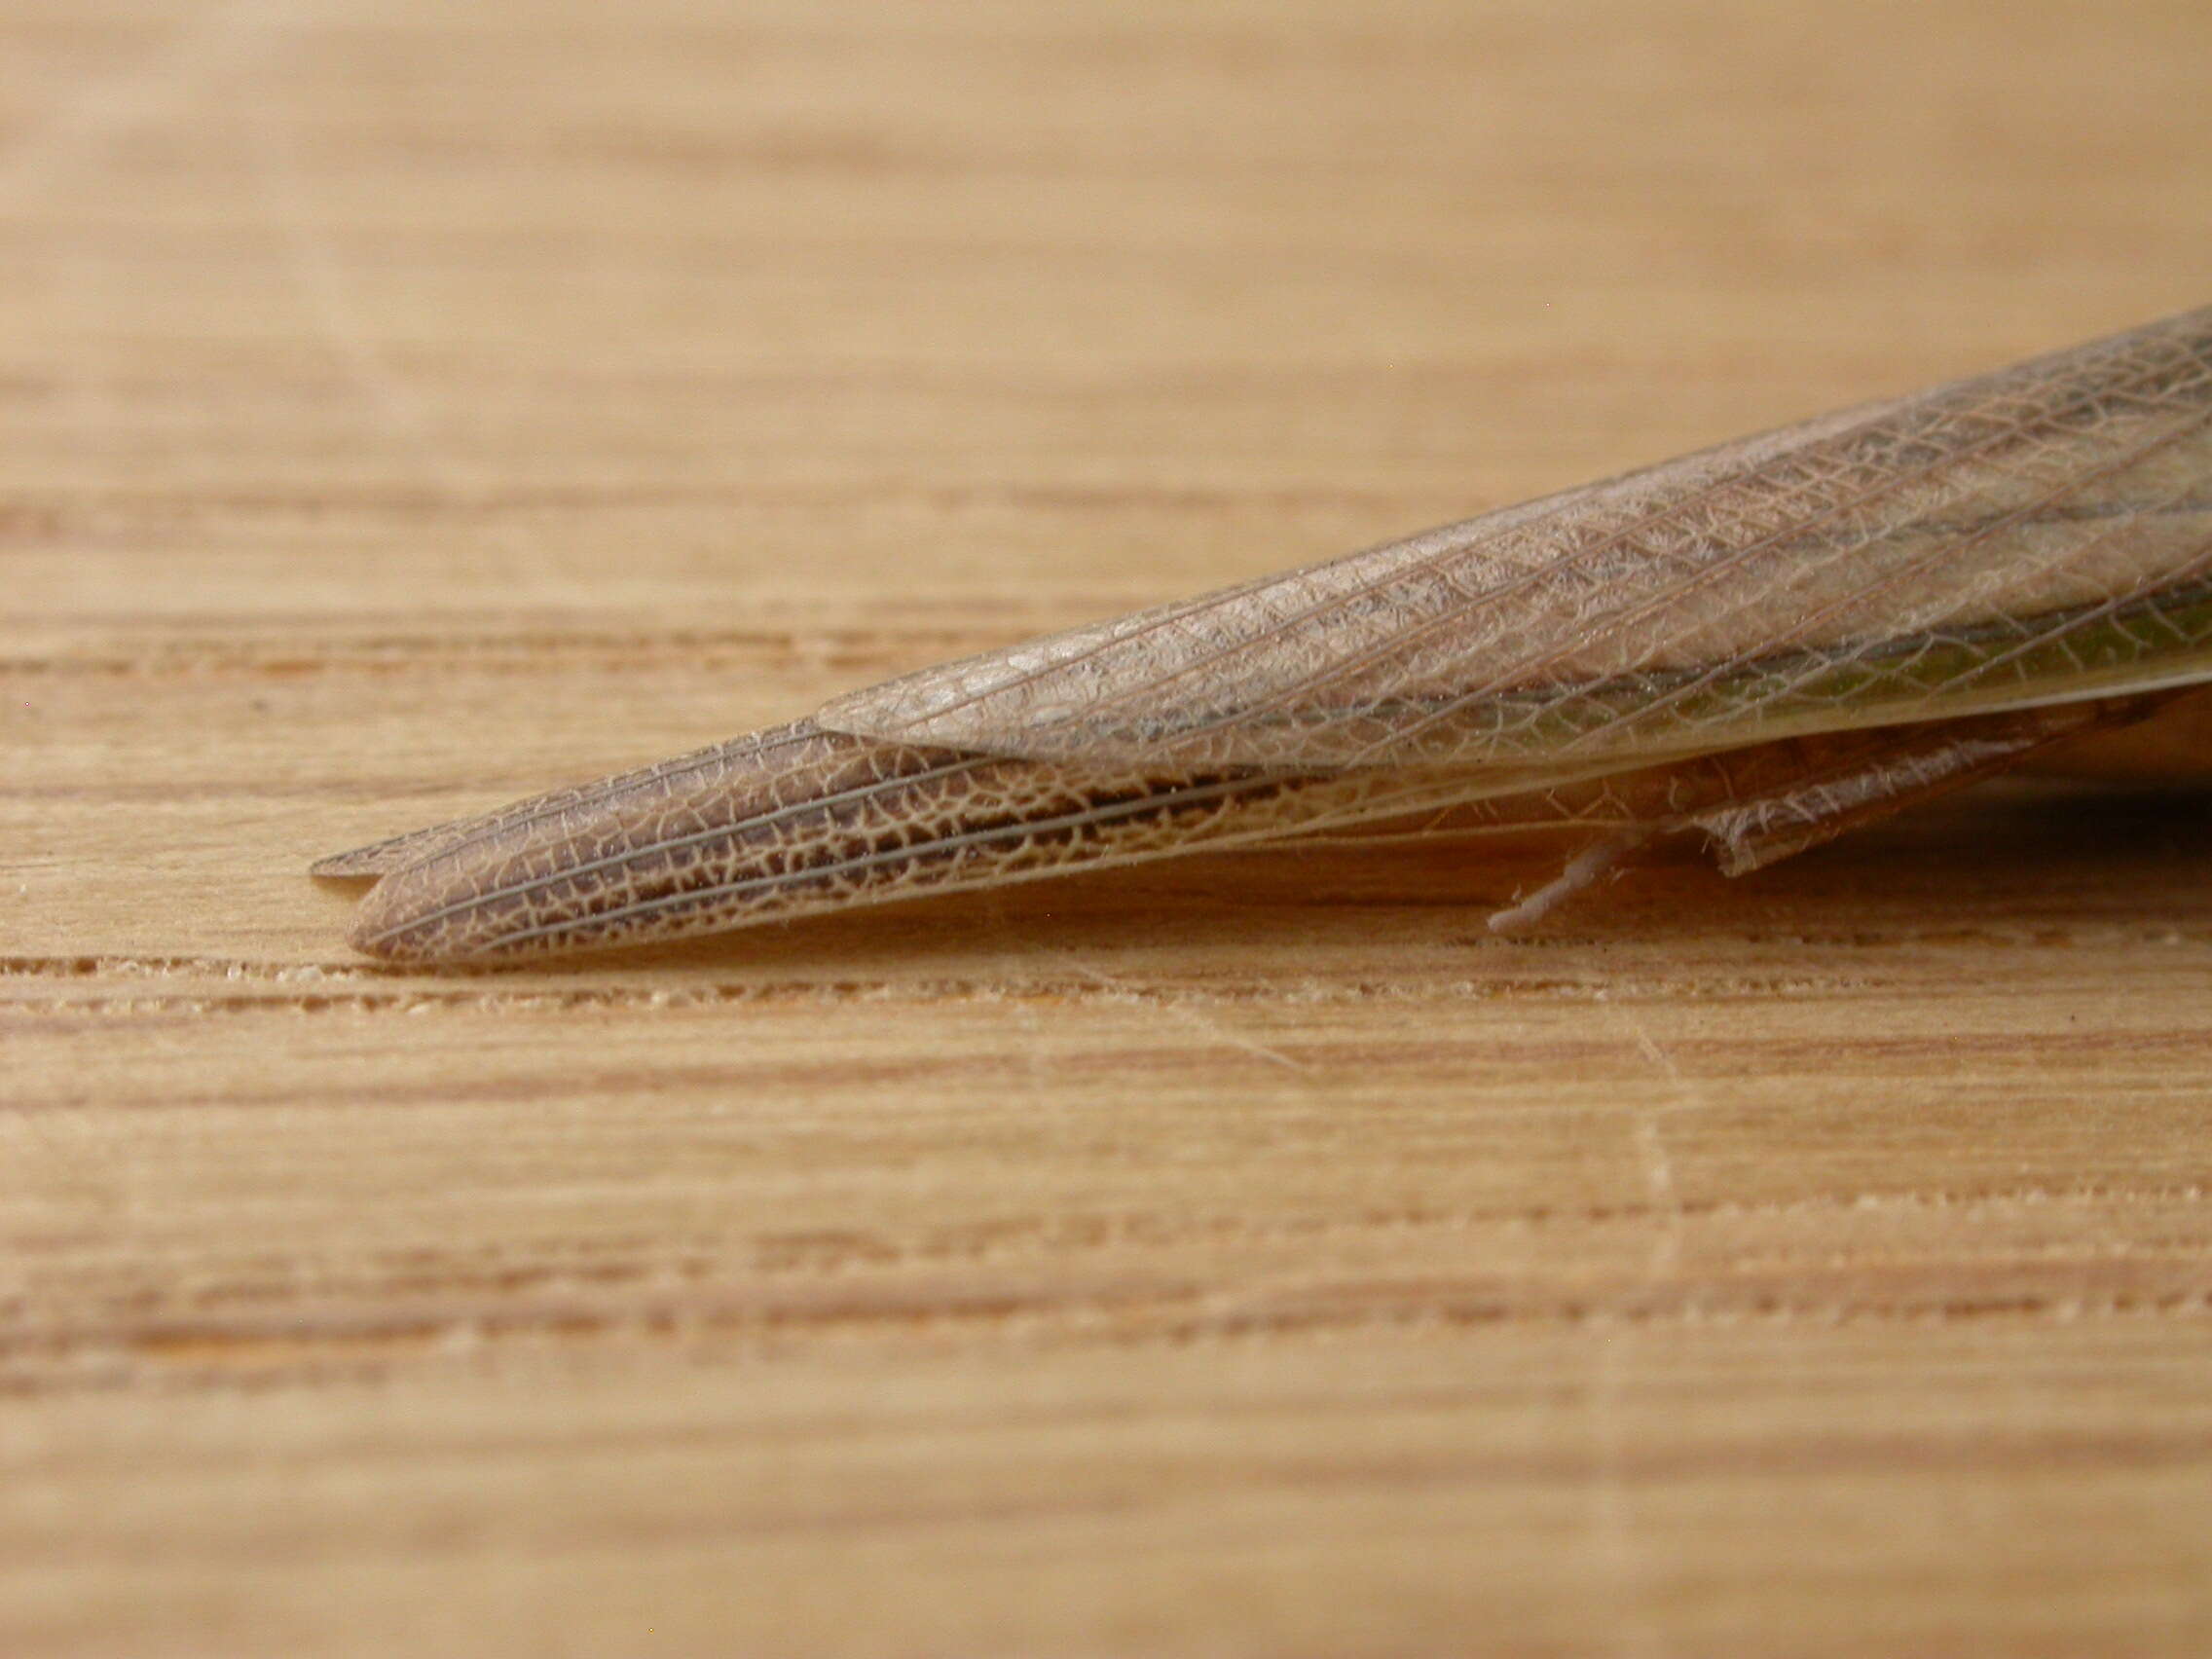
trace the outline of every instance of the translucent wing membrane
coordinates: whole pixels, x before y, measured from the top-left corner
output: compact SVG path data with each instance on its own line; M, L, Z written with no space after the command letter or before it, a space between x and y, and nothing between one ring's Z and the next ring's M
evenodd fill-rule
M1653 834L1701 833L1729 871L1753 868L1936 793L2044 756L2078 760L2083 739L2180 734L2202 750L2212 667L2212 309L1975 381L1825 418L1301 571L922 673L840 699L811 719L323 861L317 874L382 877L358 913L354 943L392 962L503 959L709 933L811 912L1325 832L1569 827L1604 836L1497 922L1522 926Z
M799 721L651 768L323 862L320 874L377 874L388 848L419 845L419 854L389 870L360 907L352 941L364 951L393 961L484 960L680 938L867 903L990 886L1286 836L1448 803L1465 795L1466 780L1415 769L1301 776L1239 770L1205 773L1130 772L1023 760L856 739Z
M1705 832L1729 867L1751 867L2105 722L2126 722L2143 713L2123 700L1785 741L1588 780L1541 784L1508 774L1373 768L1301 775L1244 770L1183 774L1125 772L879 743L797 722L655 767L446 827L417 859L387 873L360 908L352 941L365 952L395 962L515 960L582 948L678 939L855 905L979 888L1408 819L1416 833L1448 822L1456 831L1538 828ZM370 873L351 856L327 863L326 873ZM1539 915L1551 899L1542 894L1513 914Z
M1377 767L1596 769L1810 733L1868 727L2185 683L2212 675L2212 307L1983 378L1796 425L1303 571L916 674L835 700L816 717L823 727L876 739L1091 764L1326 770Z
M710 790L740 760L782 746L787 727L757 733L583 785L538 794L481 815L439 824L318 860L309 871L318 877L343 879L387 876L439 854L463 856L488 846L502 846L540 830L547 824L569 824L610 803L654 798L702 784Z

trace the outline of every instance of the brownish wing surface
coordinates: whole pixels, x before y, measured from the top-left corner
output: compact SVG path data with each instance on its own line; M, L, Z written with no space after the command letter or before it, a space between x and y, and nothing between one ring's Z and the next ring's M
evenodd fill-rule
M825 727L886 740L1095 764L1298 769L1613 765L1787 737L2183 684L2212 676L2212 307L1971 381L1820 419L1308 569L911 675L834 700L816 717Z

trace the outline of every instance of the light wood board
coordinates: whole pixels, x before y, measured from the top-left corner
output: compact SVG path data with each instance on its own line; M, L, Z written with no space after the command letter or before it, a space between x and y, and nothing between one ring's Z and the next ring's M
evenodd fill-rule
M0 1651L11 1654L2183 1654L2212 1649L2212 884L2204 799L1994 789L1735 884L1687 865L1635 876L1530 940L1493 940L1481 918L1547 866L1461 846L1247 856L838 918L695 947L496 977L383 974L344 950L349 894L303 877L318 854L723 737L902 669L1357 546L1809 412L1981 368L2204 301L2212 257L2212 19L2200 4L1645 4L756 5L11 0L0 23Z

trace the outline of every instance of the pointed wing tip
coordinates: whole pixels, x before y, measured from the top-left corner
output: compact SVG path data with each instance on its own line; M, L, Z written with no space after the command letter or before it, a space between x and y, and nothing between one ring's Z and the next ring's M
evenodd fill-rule
M435 894L425 899L419 881L385 880L363 897L348 931L348 944L355 951L386 967L420 967L441 963L452 954L436 948L437 931L424 925L435 918L424 913L436 909ZM357 858L372 857L380 851L372 846L323 863L345 865ZM348 873L373 873L350 867Z
M313 878L345 880L375 879L392 873L409 862L408 856L392 843L378 843L328 856L313 862L307 870Z
M1094 624L914 672L840 694L817 710L810 724L832 733L884 743L1057 761L1081 756L1105 733L1090 716L1102 685L1091 665L1101 654L1123 644L1120 636L1156 614L1147 610L1111 623Z
M812 718L812 723L831 732L884 742L906 743L935 741L929 734L940 704L950 700L947 694L914 683L938 673L933 670L844 692L822 706Z
M1083 709L1024 695L1021 685L998 685L967 671L960 678L926 682L922 674L845 693L823 706L812 719L820 728L842 736L913 748L1046 761L1095 759L1110 764L1148 757L1144 742L1082 719ZM968 664L948 665L966 671Z

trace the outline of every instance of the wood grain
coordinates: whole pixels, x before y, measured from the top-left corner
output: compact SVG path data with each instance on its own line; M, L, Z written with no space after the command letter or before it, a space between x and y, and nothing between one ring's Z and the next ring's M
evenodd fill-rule
M378 972L342 951L350 896L300 874L315 855L790 717L864 680L1378 539L1842 402L1910 387L2202 302L2212 194L2201 7L1880 3L1796 16L1745 4L866 7L16 0L0 28L0 1649L10 1653L2197 1653L2212 1644L2212 901L2202 797L1987 791L1735 885L1686 866L1629 881L1547 938L1493 940L1480 918L1546 866L1449 846L1251 856L828 920L712 945L495 976Z

